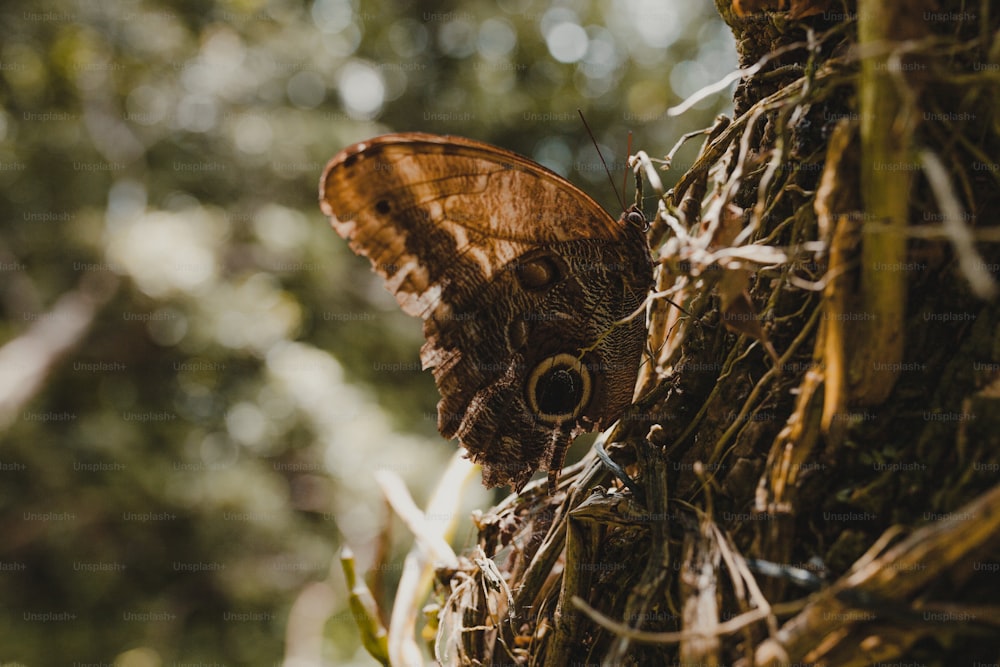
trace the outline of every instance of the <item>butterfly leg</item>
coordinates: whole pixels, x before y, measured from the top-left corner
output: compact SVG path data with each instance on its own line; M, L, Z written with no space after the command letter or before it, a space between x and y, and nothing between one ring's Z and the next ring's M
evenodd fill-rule
M548 491L549 495L554 495L557 489L559 479L567 451L573 439L573 435L558 427L553 431L552 442L551 456L548 467Z

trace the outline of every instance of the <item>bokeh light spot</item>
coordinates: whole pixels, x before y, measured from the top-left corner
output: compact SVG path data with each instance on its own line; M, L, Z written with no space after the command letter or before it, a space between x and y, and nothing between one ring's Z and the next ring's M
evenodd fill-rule
M533 157L539 163L560 174L564 175L568 173L573 158L571 150L563 138L556 136L541 140L534 150Z
M192 94L182 98L177 109L177 123L180 128L193 132L202 133L210 131L215 127L217 119L217 107L214 99L208 95Z
M268 152L272 146L273 132L271 125L268 119L257 113L248 113L240 116L235 123L234 132L234 140L237 147L241 152L252 155L262 154Z
M144 293L155 297L162 297L175 292L195 292L215 278L215 247L217 240L213 238L212 227L202 209L174 214L162 211L150 212L127 224L111 238L108 252L116 266L123 267Z
M299 211L275 204L266 204L255 215L252 222L254 233L268 249L274 252L286 252L303 248L308 241L311 227L308 218Z
M227 429L231 438L242 444L254 449L259 448L267 435L267 419L254 404L244 401L238 403L231 407L225 418Z
M443 53L457 59L465 58L476 52L477 34L476 26L469 20L461 17L448 20L440 29L438 35L438 43Z
M546 42L551 55L560 62L567 63L573 63L582 59L587 52L589 41L586 31L579 24L568 22L561 22L552 27L546 34Z
M489 59L502 59L512 52L517 44L517 34L510 22L504 19L491 18L485 21L480 25L477 43L477 49L480 55Z
M303 71L294 75L289 79L286 89L289 99L294 106L305 109L311 109L319 106L324 100L326 92L324 81L317 72L309 71Z
M178 309L171 307L156 309L146 326L151 339L161 346L168 347L176 345L182 341L188 330L188 318Z
M318 0L313 4L311 12L314 22L321 31L331 33L337 33L350 25L354 17L350 0Z
M360 61L351 61L343 66L338 75L338 91L345 110L353 117L362 119L374 116L382 107L385 97L385 87L380 73L368 64Z
M428 31L424 25L413 19L402 19L394 22L389 28L387 35L391 47L400 58L413 58L423 54L426 50L429 39Z
M674 66L670 71L669 80L673 91L683 99L696 92L712 81L704 65L698 61L684 60ZM705 100L704 104L709 104L712 100Z

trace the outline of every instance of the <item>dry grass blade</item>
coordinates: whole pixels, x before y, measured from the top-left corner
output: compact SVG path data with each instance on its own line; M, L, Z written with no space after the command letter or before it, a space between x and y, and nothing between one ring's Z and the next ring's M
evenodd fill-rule
M376 478L387 499L416 537L416 544L405 559L389 626L388 649L391 662L395 667L407 667L423 664L422 652L416 642L416 626L424 600L430 590L435 567L460 568L460 563L447 541L456 524L458 504L462 489L469 481L475 468L460 452L455 452L424 513L417 508L403 482L398 476L388 471L379 471Z

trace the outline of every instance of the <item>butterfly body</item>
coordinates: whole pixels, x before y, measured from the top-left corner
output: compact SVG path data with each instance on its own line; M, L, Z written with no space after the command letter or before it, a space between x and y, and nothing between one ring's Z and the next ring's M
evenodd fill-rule
M652 265L640 214L633 210L616 222L588 196L551 171L514 153L469 139L414 133L381 136L345 149L329 162L320 184L321 205L336 230L359 255L367 256L405 312L423 318L426 341L421 351L422 364L433 371L440 394L438 428L446 438L456 437L482 467L486 486L509 485L520 490L535 471L560 468L567 446L577 434L611 425L630 403L646 333L640 309L652 282Z

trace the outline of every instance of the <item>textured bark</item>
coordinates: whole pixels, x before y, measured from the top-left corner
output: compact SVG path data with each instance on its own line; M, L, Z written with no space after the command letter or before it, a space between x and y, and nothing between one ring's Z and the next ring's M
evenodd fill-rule
M565 473L557 495L537 485L501 504L482 520L481 545L497 562L514 596L515 629L491 619L485 598L465 621L467 658L487 664L788 664L864 665L904 658L933 665L996 661L1000 584L991 555L1000 552L1000 410L1000 316L993 284L1000 262L997 210L1000 144L1000 49L994 45L1000 16L956 2L888 2L874 16L858 17L869 8L804 2L719 5L737 37L741 67L757 66L736 90L736 115L707 133L701 156L663 201L650 237L661 258L657 289L671 294L652 303L648 362L640 381L639 399L603 447L629 476L616 479L595 454Z

